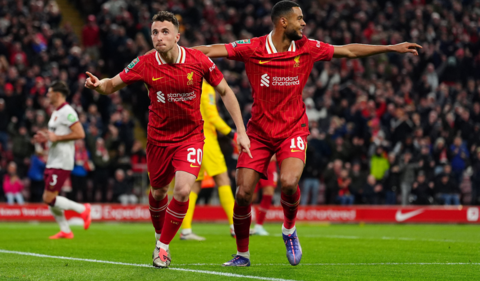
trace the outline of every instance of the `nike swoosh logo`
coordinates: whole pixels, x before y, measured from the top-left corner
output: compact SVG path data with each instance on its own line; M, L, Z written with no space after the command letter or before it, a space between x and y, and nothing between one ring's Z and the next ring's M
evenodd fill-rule
M424 210L423 209L419 209L411 212L406 213L402 213L402 211L400 210L397 211L395 217L396 221L401 222L405 221L409 219L422 213L423 213Z
M264 64L269 62L272 60L267 61L263 61L259 60L259 64Z
M303 150L293 150L292 148L291 152L303 152Z
M200 166L196 166L192 164L190 164L190 167L195 168Z
M163 78L163 77L156 78L152 77L152 81L156 81Z

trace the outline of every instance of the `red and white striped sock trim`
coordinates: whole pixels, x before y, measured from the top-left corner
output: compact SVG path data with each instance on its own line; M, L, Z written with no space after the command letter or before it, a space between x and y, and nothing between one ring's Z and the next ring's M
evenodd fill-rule
M149 205L149 210L153 212L161 212L165 210L168 206L168 204L164 204L166 205L160 206L159 208L151 207L153 206Z
M246 215L238 215L234 213L233 216L234 219L242 220L247 219L251 217L251 212L250 212Z
M179 219L183 219L185 217L186 213L183 213L183 214L172 211L170 208L167 208L167 212L166 210L167 214L168 214L174 217Z
M284 205L288 206L289 207L297 207L299 205L300 201L300 199L297 201L293 203L291 203L287 202L282 199L281 200L281 204Z

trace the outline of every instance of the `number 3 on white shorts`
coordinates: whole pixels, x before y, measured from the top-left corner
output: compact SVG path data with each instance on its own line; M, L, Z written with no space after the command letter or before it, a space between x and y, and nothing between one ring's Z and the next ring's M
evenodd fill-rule
M201 149L200 148L196 150L194 149L196 148L188 148L187 152L188 151L189 152L187 156L187 161L193 164L198 163L198 165L201 165L203 156L203 153ZM196 160L195 158L196 155Z
M291 144L290 148L292 149L292 152L299 152L294 150L298 147L302 152L305 148L305 144L304 141L301 137L297 137L297 143L295 146L295 138L292 138L291 140Z

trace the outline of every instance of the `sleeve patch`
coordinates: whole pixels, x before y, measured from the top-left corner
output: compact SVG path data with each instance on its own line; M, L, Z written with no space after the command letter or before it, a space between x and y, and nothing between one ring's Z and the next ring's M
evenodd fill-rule
M77 118L74 114L70 113L67 117L68 121L72 122L76 122L77 120Z
M250 39L246 39L244 40L239 40L234 42L234 43L239 44L248 44L252 43L250 41Z
M130 69L131 69L140 61L138 57L136 58L129 64L128 64L127 68Z

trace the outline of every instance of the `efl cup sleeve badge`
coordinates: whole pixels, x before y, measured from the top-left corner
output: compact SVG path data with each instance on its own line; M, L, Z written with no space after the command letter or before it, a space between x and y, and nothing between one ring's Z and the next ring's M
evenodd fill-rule
M193 74L195 73L191 72L187 74L187 78L188 80L187 85L193 85Z
M299 67L300 55L299 55L295 57L294 60L295 62L294 67Z
M136 58L129 64L128 64L127 68L130 69L131 69L140 61L138 57Z

